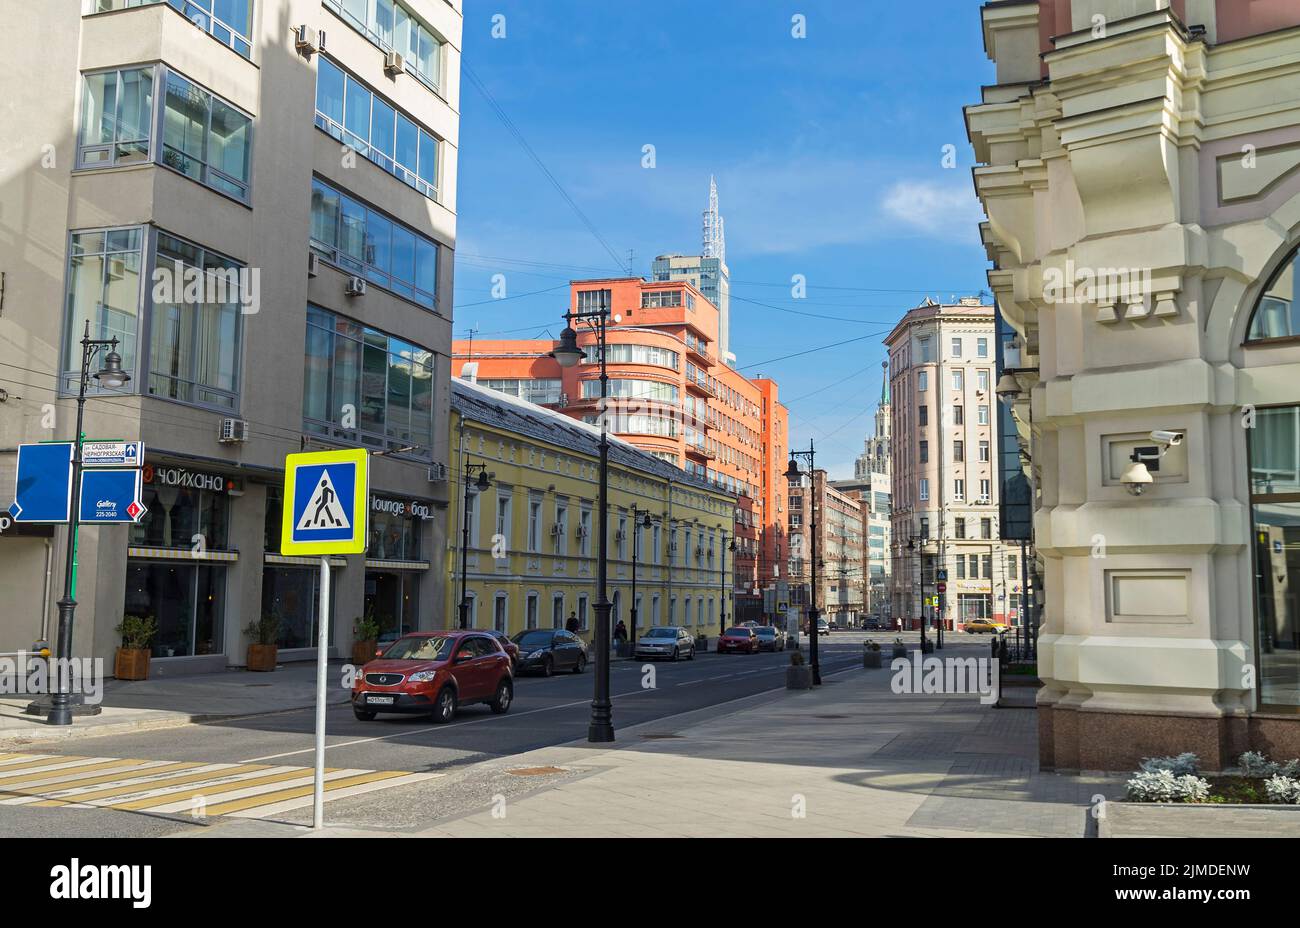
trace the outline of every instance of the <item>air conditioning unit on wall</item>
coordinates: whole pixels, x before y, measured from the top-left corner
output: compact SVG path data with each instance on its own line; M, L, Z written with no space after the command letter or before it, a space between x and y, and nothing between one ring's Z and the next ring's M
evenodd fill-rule
M367 282L364 278L356 276L350 276L347 281L345 292L347 296L351 297L364 296L367 290Z
M304 24L296 27L294 31L295 35L295 49L301 54L309 58L314 54L325 49L325 33Z
M389 51L385 53L384 66L384 70L390 76L395 76L403 72L405 68L405 64L404 57L398 51Z
M219 442L225 444L248 442L250 433L248 421L236 418L222 418L220 425Z

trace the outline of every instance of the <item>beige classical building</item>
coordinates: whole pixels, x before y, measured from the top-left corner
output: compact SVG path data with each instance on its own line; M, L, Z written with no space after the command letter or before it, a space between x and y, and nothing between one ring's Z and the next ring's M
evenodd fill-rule
M865 610L869 589L866 579L866 558L864 505L854 492L836 489L824 470L819 469L792 480L788 478L787 522L790 547L788 574L791 586L791 604L806 608L810 602L813 555L818 559L815 603L821 616L834 625L855 624Z
M1227 766L1248 747L1285 759L1300 754L1300 607L1291 569L1300 569L1300 309L1293 298L1300 230L1300 6L1289 0L1047 0L987 3L983 9L985 48L997 64L997 81L966 114L977 160L974 181L987 213L984 237L994 268L988 275L1002 316L1020 335L1018 419L1032 428L1036 544L1045 566L1043 626L1039 644L1041 762L1045 767L1120 769L1147 755L1196 751L1209 769Z
M929 300L906 313L884 341L889 352L892 432L892 567L890 578L893 616L913 628L942 620L945 630L960 630L966 621L976 618L1005 619L1018 594L1018 552L1000 541L996 392L996 324L994 307L965 297L956 304L940 305ZM941 581L947 586L941 597L937 588Z
M268 612L279 615L282 660L314 655L318 561L279 556L282 467L288 452L360 445L386 454L372 459L369 552L334 561L333 651L347 655L355 617L371 612L387 636L404 628L441 626L458 113L460 0L191 0L43 0L6 4L0 189L0 509L11 503L17 445L73 437L82 334L115 339L130 381L118 391L91 387L84 430L88 438L144 441L143 518L136 526L84 526L79 536L74 654L111 658L123 614L153 615L160 628L152 643L155 674L219 669L245 663L245 624ZM0 533L0 651L54 636L54 608L63 583L64 527L12 526Z

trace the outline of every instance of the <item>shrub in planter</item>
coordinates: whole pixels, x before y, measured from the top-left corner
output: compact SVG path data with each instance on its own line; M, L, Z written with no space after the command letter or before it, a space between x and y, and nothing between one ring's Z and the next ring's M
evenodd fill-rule
M1126 783L1127 796L1131 801L1164 803L1175 802L1203 802L1208 799L1210 787L1208 781L1194 775L1176 775L1169 768L1139 772Z
M1244 776L1262 778L1277 776L1288 778L1300 777L1300 759L1294 758L1284 763L1280 763L1269 760L1264 754L1257 752L1246 752L1239 757L1238 764Z
M896 638L893 643L891 658L903 658L907 657L907 651L906 647L900 638Z
M790 665L787 669L786 678L786 685L788 689L810 689L813 684L811 665L806 664L802 651L796 650L791 653Z
M365 616L355 619L353 632L354 638L352 649L352 663L358 667L373 659L376 653L379 630L379 624L373 615L373 610L368 610Z
M150 652L150 642L157 632L157 623L152 615L143 616L125 615L115 631L121 636L122 642L115 655L114 675L117 679L128 680L143 680L148 678Z
M863 642L863 668L880 668L882 665L882 657L880 645L868 639Z
M264 613L259 620L250 621L243 631L251 639L247 652L247 669L251 671L266 672L274 671L278 654L277 642L281 625L281 620L277 613Z
M1300 779L1279 775L1274 775L1265 781L1264 787L1270 802L1276 803L1300 805Z
M1194 753L1186 752L1176 756L1154 757L1144 759L1140 765L1140 771L1148 773L1154 773L1165 771L1172 773L1175 777L1188 776L1195 776L1199 771L1199 757Z

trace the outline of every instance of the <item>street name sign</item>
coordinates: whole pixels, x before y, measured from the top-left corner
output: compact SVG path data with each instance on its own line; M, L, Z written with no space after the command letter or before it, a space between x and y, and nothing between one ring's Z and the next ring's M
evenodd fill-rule
M73 446L71 442L21 444L18 449L14 501L7 510L16 522L50 523L68 522L70 518L72 490L72 468Z
M124 467L137 468L142 466L144 455L144 446L143 442L88 441L82 443L82 463L84 467Z
M79 516L80 521L87 524L128 523L138 522L148 509L140 502L141 474L138 468L84 469L82 476Z
M364 449L345 449L336 451L291 454L286 457L281 549L282 555L364 554L367 542L368 498L368 452Z

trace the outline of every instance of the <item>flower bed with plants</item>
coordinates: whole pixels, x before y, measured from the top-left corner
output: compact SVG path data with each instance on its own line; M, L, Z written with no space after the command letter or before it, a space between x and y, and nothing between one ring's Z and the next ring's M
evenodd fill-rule
M1237 767L1218 775L1200 776L1198 755L1188 752L1177 756L1146 758L1126 785L1127 801L1149 803L1238 804L1262 805L1267 804L1300 805L1300 759L1292 759L1283 763L1276 762L1257 752L1248 752L1240 756Z

